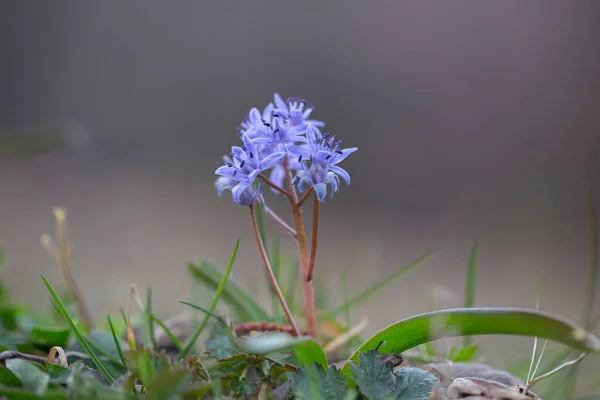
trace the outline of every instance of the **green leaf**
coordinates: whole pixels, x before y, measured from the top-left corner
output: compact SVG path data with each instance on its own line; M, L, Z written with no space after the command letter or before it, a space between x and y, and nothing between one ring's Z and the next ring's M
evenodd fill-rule
M47 388L50 380L49 375L44 372L36 365L22 359L15 358L13 359L5 360L6 368L10 370L22 383L23 387L31 391L37 395L43 395Z
M546 338L584 351L595 352L600 352L600 339L573 324L546 313L515 308L466 308L438 311L417 315L391 325L378 332L362 344L352 355L341 370L345 373L349 372L349 362L356 361L360 353L377 348L381 342L385 342L380 347L381 353L400 353L414 347L436 339L469 335L487 335L494 334L528 336Z
M189 355L184 359L180 361L176 364L191 372L195 381L210 381L210 376L207 370L197 355Z
M67 385L72 395L71 398L86 400L126 400L134 397L118 388L108 386L95 379L91 379L87 374L84 374L85 368L82 364L78 363L73 366L73 367L67 381Z
M14 305L10 304L0 304L0 326L2 326L8 330L14 330L18 328L18 323L20 308ZM2 295L3 288L0 283L0 295ZM5 296L0 296L0 302L7 299L2 299L1 297L7 297Z
M205 342L206 352L212 357L218 359L224 359L239 353L240 351L234 341L232 330L222 321L219 321L211 328L209 336Z
M398 399L403 400L428 400L438 382L434 376L427 372L421 369L413 367L403 367L405 368L400 368L396 374L399 391Z
M146 386L148 393L148 399L157 400L180 398L182 396L176 396L191 389L191 383L190 374L184 370L166 370L161 372Z
M321 364L312 364L300 367L292 379L292 386L296 399L304 399L308 400L315 399L339 399L343 398L346 391L345 379L343 379L338 369L333 366L326 370Z
M156 354L149 349L138 349L124 352L124 356L130 369L134 376L138 378L144 385L149 385L162 371L171 370L171 363L168 357L163 353Z
M354 362L350 363L349 367L354 376L354 380L360 392L370 400L375 400L393 398L397 398L398 390L396 377L392 370L391 366L381 360L379 352L373 350L358 355L359 360L358 364Z
M210 312L214 311L219 300L224 291L229 276L238 251L240 240L237 239L233 250L226 270L216 290L213 298L209 307ZM210 316L206 314L201 323L196 330L191 336L185 346L180 352L178 356L178 360L185 358L191 350L207 324Z
M359 364L353 362L350 366L355 378L354 378L360 392L370 400L389 399L416 400L429 400L437 380L433 375L421 369L410 367L404 368L400 368L397 373L394 373L391 365L382 361L379 353L373 349L367 352L359 354Z
M425 263L428 260L432 257L433 253L426 253L426 254L408 264L394 273L386 277L357 295L353 297L340 306L329 313L328 316L332 318L351 307L362 302L397 280L422 267Z
M50 378L50 383L61 384L65 384L71 372L68 368L58 364L53 364L46 362L45 365L46 371Z
M317 363L327 368L327 363L326 356L321 346L310 337L295 338L285 333L274 332L253 336L246 336L238 339L237 343L241 350L249 354L261 355L288 350L292 350L298 360L299 365L308 365Z
M233 395L237 398L247 398L257 392L260 384L248 382L249 379L241 378L239 379L232 379L230 383L230 387Z
M65 388L48 388L45 392L43 396L34 394L29 390L25 388L20 388L5 386L0 385L0 393L3 399L12 400L31 400L35 399L44 400L69 400ZM90 398L85 398L84 400L93 400Z
M66 347L68 343L71 331L69 327L33 327L29 333L29 340L38 345Z
M7 368L1 365L0 366L0 385L15 386L19 386L21 385L21 381L16 377L14 373L13 373Z
M100 360L96 354L89 345L84 337L66 311L57 294L47 279L42 274L42 278L52 298L57 309L63 318L67 321L79 343L92 360L94 364L110 383L114 383L114 379L110 374L104 364Z
M253 296L244 290L232 280L228 280L225 286L222 294L224 301L233 307L238 315L241 321L267 321L271 319L267 313L254 298ZM188 263L188 268L191 274L198 280L211 288L216 289L224 274L220 270L207 260L203 260L198 264Z

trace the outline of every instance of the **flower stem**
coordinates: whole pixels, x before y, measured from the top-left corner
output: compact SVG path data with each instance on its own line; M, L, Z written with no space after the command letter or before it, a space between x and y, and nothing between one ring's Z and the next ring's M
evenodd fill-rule
M306 192L302 197L297 203L297 207L302 207L302 206L304 203L312 193L313 192L313 188L311 187L310 189L306 191Z
M278 299L287 317L289 322L293 329L293 334L296 336L300 336L300 332L278 284L268 259L265 247L259 232L258 225L254 211L253 206L250 206L250 211L253 229L261 257L267 273L267 275Z
M312 233L311 248L310 261L308 271L306 278L309 282L313 280L313 276L316 260L316 256L318 241L319 220L320 202L315 194L313 197L313 212Z
M269 208L265 205L263 205L263 208L266 214L268 215L277 223L287 232L295 239L297 236L296 231L290 226L274 212Z
M297 194L293 186L293 178L287 157L283 163L286 173L286 180L289 187L290 196L289 198L293 216L294 223L296 231L296 240L301 268L301 274L303 291L305 316L307 325L307 329L310 336L316 339L318 335L318 331L313 281L308 279L309 266L310 262L307 239L304 224L302 217L302 208L298 204L298 199Z
M274 183L263 174L259 174L259 178L266 184L275 190L281 193L289 199L291 199L292 195L287 191Z

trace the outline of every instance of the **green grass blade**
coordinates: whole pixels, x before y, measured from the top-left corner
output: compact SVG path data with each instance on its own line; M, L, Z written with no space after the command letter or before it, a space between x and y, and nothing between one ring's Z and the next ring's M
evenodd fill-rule
M364 301L395 281L417 270L424 265L426 261L432 257L433 253L426 253L426 254L408 264L404 267L368 288L329 313L329 317L335 317L340 313L349 308Z
M587 218L586 236L588 247L588 269L587 286L584 297L584 304L582 312L581 322L583 326L588 326L593 317L593 309L595 300L599 266L597 249L599 244L598 240L597 221L596 211L594 205L594 200L591 192L591 188L587 186L584 199L586 208ZM576 387L579 364L572 368L567 376L567 382L562 388L562 394L567 397L572 397Z
M277 282L280 282L281 266L280 238L278 233L275 233L273 240L272 251L272 267L273 273ZM278 300L274 290L270 284L268 286L271 290L273 318L279 323L283 323L286 319L282 314L281 306Z
M107 316L108 323L113 337L118 354L125 371L129 370L128 369L127 363L126 363L120 342L116 333L111 319L110 316Z
M351 325L350 309L348 305L349 301L348 294L348 288L346 270L342 270L342 274L341 278L342 286L341 290L342 294L343 304L346 305L343 311L343 313L347 329L350 329Z
M149 286L147 289L147 294L145 310L146 316L147 329L147 333L149 337L149 341L154 352L158 352L158 347L155 336L154 331L154 321L152 317L152 291Z
M363 343L352 355L343 367L343 371L349 373L349 361L358 362L358 353L376 349L383 340L379 350L382 354L391 353L401 353L416 346L438 339L468 335L490 335L494 334L539 337L558 342L586 352L600 352L600 339L578 326L549 314L536 311L516 308L460 308L433 312L417 315L388 326L374 335Z
M297 259L290 271L288 270L289 275L286 289L284 293L284 297L288 305L293 309L295 302L295 298L298 286L299 268L299 262Z
M245 336L238 339L237 343L241 350L249 354L258 355L263 355L288 349L293 350L300 365L309 365L315 363L321 364L324 368L328 368L326 356L322 347L310 337L295 338L285 333L271 333L255 336Z
M550 340L546 339L542 348L542 350L538 359L535 367L531 375L531 377L529 381L533 380L535 377L539 368L544 355L549 341Z
M213 313L219 300L219 299L223 293L236 256L239 246L240 239L237 239L229 262L225 272L217 288L209 309ZM204 329L209 319L209 315L205 315L205 316L201 323L178 355L178 359L182 359L186 357L193 347L196 341Z
M265 244L265 251L268 259L271 264L273 264L272 256L268 249L264 220L264 213L263 209L260 204L257 203L255 207L253 208L257 223L259 234L263 243ZM279 307L279 303L276 294L274 290L270 284L269 279L267 275L265 270L263 268L264 276L268 284L267 286L270 294L272 310L275 316L278 311ZM273 270L277 280L277 274L273 268Z
M271 319L268 314L260 304L255 300L253 296L244 290L233 281L228 280L222 292L223 300L234 308L242 321L267 321ZM217 288L224 275L222 271L217 268L207 260L202 260L199 264L189 263L188 268L191 274L200 282L213 289Z
M31 128L19 129L17 131L3 132L0 136L0 161L17 159L23 157L29 156L52 151L63 148L76 148L80 146L85 146L89 141L90 135L86 128L81 125L76 121L64 121L59 123L47 124Z
M588 216L587 229L588 253L588 276L587 280L588 284L585 296L585 301L582 316L582 325L587 326L593 318L592 314L596 293L599 266L598 257L598 248L599 244L597 226L597 218L594 206L594 200L591 193L591 190L588 190L586 195L587 211Z
M535 359L537 355L538 337L535 337L534 341L533 352L527 376L526 381L527 382L531 381L535 372L532 374ZM541 304L543 285L544 280L543 277L540 280L537 296L536 305L536 309L539 313L541 310ZM541 361L541 355L540 358ZM538 365L539 367L539 362Z
M172 341L174 346L180 351L182 350L183 346L179 340L167 326L166 324L155 315L153 313L149 312L149 317L164 330L167 335L171 340Z
M54 303L62 317L64 318L72 330L73 333L96 367L111 385L114 381L114 378L110 374L107 369L87 342L81 332L66 311L59 297L49 282L43 274L41 276L51 296Z
M475 284L476 280L476 275L479 247L477 243L475 243L472 249L469 261L465 291L465 300L464 307L469 308L474 307ZM468 347L471 343L471 336L464 336L464 345Z
M180 303L191 307L208 315L212 316L212 317L217 319L223 321L223 319L220 315L200 306L188 302L182 301L180 301Z

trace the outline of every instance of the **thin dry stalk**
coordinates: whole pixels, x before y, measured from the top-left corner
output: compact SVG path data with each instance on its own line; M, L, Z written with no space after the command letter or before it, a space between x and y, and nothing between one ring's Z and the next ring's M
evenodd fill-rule
M66 231L66 209L55 207L53 210L56 222L56 236L57 244L53 243L49 235L45 234L41 239L42 246L55 258L59 265L64 280L76 306L79 317L86 330L91 330L94 326L93 320L85 304L83 297L80 292L77 284L72 272L70 259L71 253L71 248L68 242Z

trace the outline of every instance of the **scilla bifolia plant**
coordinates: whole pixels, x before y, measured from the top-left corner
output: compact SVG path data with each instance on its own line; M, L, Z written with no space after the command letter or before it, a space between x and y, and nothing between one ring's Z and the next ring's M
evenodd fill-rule
M239 138L242 142L242 146L232 146L230 155L224 157L224 164L215 171L219 176L215 184L220 197L225 189L231 190L233 201L240 205L249 207L252 224L258 247L269 280L293 329L294 335L299 336L300 332L279 286L270 264L265 247L258 228L254 207L259 206L296 240L300 263L306 322L309 335L316 339L318 332L313 280L317 252L320 204L338 192L341 178L350 185L349 173L337 165L358 148L343 148L335 135L320 132L325 122L309 118L314 108L301 99L289 98L285 102L277 92L274 96L274 103L268 103L262 112L253 107L239 128ZM286 197L290 205L293 222L293 228L269 208L263 195L265 185L269 187L272 193ZM312 233L310 247L303 219L303 204L313 196Z

